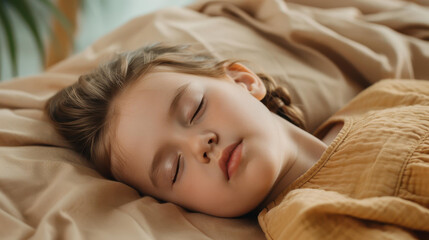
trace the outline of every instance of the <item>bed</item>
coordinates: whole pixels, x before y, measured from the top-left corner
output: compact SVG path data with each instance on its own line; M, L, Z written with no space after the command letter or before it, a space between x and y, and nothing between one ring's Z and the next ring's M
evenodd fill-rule
M415 79L429 80L429 2L424 0L419 1L367 0L320 1L308 0L236 0L232 1L201 1L184 8L168 8L135 18L97 41L85 50L57 64L38 75L15 79L0 84L0 239L251 239L265 239L264 233L260 229L256 217L218 218L188 211L174 204L161 202L149 196L140 196L138 192L125 184L105 179L99 174L80 156L71 150L65 141L53 129L42 110L47 99L60 89L75 82L79 75L89 71L117 52L135 49L147 43L163 41L182 43L196 43L202 48L209 50L219 59L230 58L246 59L251 67L257 68L273 76L281 84L289 88L294 102L303 110L309 132L313 132L321 124L362 90L377 81L388 78Z

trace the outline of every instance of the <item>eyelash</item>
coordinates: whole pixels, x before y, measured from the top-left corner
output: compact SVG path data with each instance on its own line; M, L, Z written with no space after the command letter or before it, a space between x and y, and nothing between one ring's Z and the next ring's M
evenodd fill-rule
M197 109L191 119L190 122L191 124L194 120L194 119L198 114L202 108L204 103L205 103L205 97L203 97Z
M181 157L181 155L179 155L177 162L175 174L172 181L173 184L176 182L178 173L179 172Z

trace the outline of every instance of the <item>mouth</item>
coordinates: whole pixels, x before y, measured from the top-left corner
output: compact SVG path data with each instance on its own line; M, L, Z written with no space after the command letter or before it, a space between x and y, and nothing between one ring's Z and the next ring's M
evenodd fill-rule
M230 145L223 150L222 155L218 162L222 171L223 172L226 179L229 180L233 174L237 169L241 161L242 140L240 140L240 141Z

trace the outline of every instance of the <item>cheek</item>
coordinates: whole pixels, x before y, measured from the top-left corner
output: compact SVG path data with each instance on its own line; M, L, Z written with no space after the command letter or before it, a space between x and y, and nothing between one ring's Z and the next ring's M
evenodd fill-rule
M269 192L275 181L276 177L278 173L278 168L274 162L266 159L254 159L254 161L250 161L246 166L242 174L242 178L238 180L243 182L242 186L246 186L247 190L253 198L260 199L265 197Z
M200 179L191 184L183 184L183 188L176 192L175 200L174 202L179 205L189 210L209 214L215 215L219 215L220 208L228 202L228 196L230 193L223 188L218 184L214 184L210 183L203 179Z
M178 202L182 202L184 206L187 205L206 202L214 204L216 198L212 196L220 195L224 195L227 191L227 183L222 181L219 175L216 171L209 171L213 169L202 169L198 168L192 169L190 165L186 170L186 174L183 174L183 177L174 192L174 196Z
M184 179L179 188L177 188L171 201L188 209L204 213L222 217L235 217L246 213L252 210L260 204L269 192L274 181L276 171L273 162L254 161L245 165L245 170L237 180L228 182L219 181L208 174L193 174L191 178Z
M277 176L280 168L276 160L273 155L269 154L268 155L269 151L264 151L253 154L248 154L245 164L242 169L241 176L242 177L237 179L240 181L240 185L246 188L245 190L249 192L248 196L255 200L262 201L267 195L273 186Z

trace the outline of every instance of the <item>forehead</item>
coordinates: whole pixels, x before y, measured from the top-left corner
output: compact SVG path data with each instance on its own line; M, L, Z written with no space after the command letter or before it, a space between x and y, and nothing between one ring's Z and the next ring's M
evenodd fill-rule
M160 72L152 72L140 78L134 83L125 89L115 100L113 104L119 120L128 116L132 115L133 112L137 110L141 111L145 109L152 111L156 109L160 109L163 103L164 103L171 98L173 93L184 83L191 81L192 76L186 74L171 72ZM146 109L141 105L147 105Z
M130 100L128 99L135 97L135 95L140 95L143 93L151 93L151 91L164 91L164 92L173 90L179 86L187 79L189 78L187 74L173 72L163 71L154 71L156 72L151 72L139 78L136 82L132 84L122 92L120 96L118 96L118 102Z

